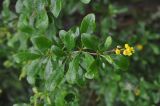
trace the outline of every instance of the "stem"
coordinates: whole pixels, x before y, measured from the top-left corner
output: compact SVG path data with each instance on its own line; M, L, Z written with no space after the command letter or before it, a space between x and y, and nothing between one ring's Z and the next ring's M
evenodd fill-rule
M34 102L34 106L37 106L37 98L37 97L33 99L35 99Z
M73 53L82 52L86 53L96 56L100 53L94 52L82 51L83 50L80 51L73 51ZM114 50L113 48L112 50L106 51L99 55L107 54L115 51ZM84 50L86 49L82 49Z
M114 50L114 49L111 50L103 52L105 53L104 54L110 53L115 51Z
M85 52L95 56L99 54L92 52Z

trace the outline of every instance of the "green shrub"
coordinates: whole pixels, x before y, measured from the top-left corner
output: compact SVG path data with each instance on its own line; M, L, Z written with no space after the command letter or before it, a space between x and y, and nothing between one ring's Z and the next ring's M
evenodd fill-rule
M9 6L11 0L4 0L3 5L3 10L1 14L2 23L0 31L0 37L6 35L0 42L2 45L2 52L0 52L0 56L8 59L4 63L5 67L15 68L17 70L21 69L21 73L19 76L19 80L26 78L27 82L32 86L32 93L29 93L31 99L23 103L24 99L17 101L13 106L77 106L81 105L88 106L135 106L156 106L160 101L160 79L158 58L160 53L160 48L157 43L160 38L158 33L149 27L147 22L138 18L136 23L133 22L126 27L116 19L120 14L129 14L129 8L117 6L114 2L107 0L96 1L92 0L82 0L78 1L74 0L16 0L15 11L10 11Z

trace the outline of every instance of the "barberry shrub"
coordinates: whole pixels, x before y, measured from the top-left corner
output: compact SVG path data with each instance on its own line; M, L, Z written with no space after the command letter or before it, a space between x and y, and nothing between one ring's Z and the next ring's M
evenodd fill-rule
M4 0L2 13L3 23L13 29L12 34L14 36L9 36L7 46L13 51L9 59L14 64L17 69L21 69L21 73L19 76L19 80L25 78L32 87L32 93L28 102L19 101L19 103L15 103L14 106L77 106L82 105L87 106L91 105L104 106L124 105L129 106L153 106L159 102L160 92L156 91L159 86L157 82L153 85L143 77L137 77L137 75L131 71L134 65L136 65L137 52L140 52L143 48L143 44L137 44L134 38L126 39L123 31L119 34L125 37L116 39L116 32L113 31L118 26L114 17L118 14L124 13L128 10L125 8L120 9L113 5L108 3L107 0L98 1L90 0L82 0L78 1L74 0L17 0L15 7L15 13L9 10L9 6L10 0ZM103 8L107 6L106 10L103 14ZM143 28L142 24L137 27ZM130 65L130 60L135 61L135 64L133 61ZM152 90L153 90L159 93L153 93ZM131 47L130 45L136 45L135 47ZM150 92L146 93L148 89ZM127 31L125 33L127 36ZM148 100L152 99L152 101Z

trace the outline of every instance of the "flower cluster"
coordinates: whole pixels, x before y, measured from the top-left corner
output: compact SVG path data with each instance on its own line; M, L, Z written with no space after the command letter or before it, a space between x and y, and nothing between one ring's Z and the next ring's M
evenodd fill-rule
M125 44L124 48L118 47L115 49L115 53L118 55L120 55L122 51L123 55L127 56L131 56L134 52L134 48L130 46L128 45L130 44Z
M141 51L143 49L143 45L139 44L136 45L137 50Z

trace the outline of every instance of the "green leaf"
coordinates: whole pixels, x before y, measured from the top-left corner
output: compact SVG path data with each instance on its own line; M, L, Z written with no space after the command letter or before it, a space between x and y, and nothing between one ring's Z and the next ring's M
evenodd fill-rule
M69 68L66 74L66 79L68 83L74 84L76 81L76 75L77 77L76 73L77 75L76 71L78 70L75 70L73 61L69 63Z
M22 0L17 0L15 8L17 13L20 13L23 9L23 4Z
M65 106L65 99L64 99L66 95L66 91L62 88L63 89L58 89L55 96L55 106Z
M51 77L48 77L50 78L46 81L45 86L48 91L54 91L56 87L58 87L63 79L64 79L64 68L61 64L61 66L57 66L57 67L53 72L51 75Z
M84 56L83 60L84 64L83 63L84 68L87 68L96 60L92 57L94 56L89 55L91 54L85 53L84 52Z
M50 6L51 10L51 11L56 18L57 18L62 8L62 0L51 0L51 8Z
M133 92L131 91L129 91L128 94L128 99L133 102L135 101L135 97Z
M82 64L81 64L83 68L88 72L85 73L85 77L89 79L93 79L96 75L97 71L97 68L95 60L90 54L86 53L83 55L85 55L83 59L83 60Z
M160 54L160 50L159 46L158 46L154 44L151 44L149 45L153 51L154 54L159 55Z
M19 17L18 24L19 25L17 25L19 29L23 32L29 33L29 34L33 32L33 28L29 25L28 18L26 14L21 14Z
M114 57L112 57L114 61L114 67L117 69L127 70L129 66L129 61L127 57L119 55L120 56L115 56L114 54Z
M105 98L105 102L107 106L113 106L117 93L118 89L117 91L118 88L116 83L114 82L110 82L109 86L105 87L105 91L104 94Z
M81 40L84 46L90 49L97 50L98 48L98 39L96 38L97 37L89 34L83 33L81 36Z
M76 36L72 31L66 32L63 30L61 30L60 33L60 37L64 44L66 48L68 48L70 50L74 48L75 46L75 38Z
M33 60L39 58L40 56L40 55L28 52L29 51L22 51L24 52L20 52L15 55L14 56L16 62L19 63L25 61Z
M92 0L81 0L82 3L87 4Z
M23 71L26 71L27 75L27 80L29 84L34 85L36 81L36 77L37 73L41 71L43 69L41 67L42 63L41 65L42 61L41 63L40 59L36 59L38 60L34 60L30 62L23 67Z
M93 33L95 29L96 25L95 20L95 15L91 13L92 14L88 14L87 17L86 15L82 21L80 28L80 32L83 33Z
M47 80L51 77L53 69L53 65L52 64L51 59L49 59L46 65L45 70L45 79Z
M27 15L23 14L22 13L19 17L18 24L18 28L20 28L20 29L24 27L24 28L28 26Z
M31 106L31 105L23 103L19 103L17 104L12 105L14 106Z
M64 55L64 54L63 50L58 47L59 46L53 45L51 48L51 49L56 56L60 57Z
M89 79L91 79L95 78L96 75L97 77L97 71L98 73L97 68L96 61L94 61L89 67L87 70L86 74L85 72L85 77Z
M3 9L8 9L8 8L10 4L10 0L4 0L3 3Z
M34 85L36 81L35 82L35 78L36 77L32 76L27 75L27 80L29 84Z
M42 50L49 49L51 47L52 43L52 41L51 41L45 37L43 36L39 36L37 37L38 36L31 38L31 40L34 46Z
M38 12L38 14L36 18L36 23L35 24L36 28L40 30L41 31L42 29L42 31L46 29L47 29L49 21L47 13L45 10L40 11L42 12Z
M48 16L50 21L48 22L50 22L46 31L46 35L50 38L52 39L53 37L55 40L57 31L56 27L53 16L50 14Z
M104 55L103 57L111 64L113 64L114 61L113 60L109 55Z
M104 46L106 50L110 47L112 43L112 39L111 36L108 36L106 39L105 44L104 42Z
M69 64L69 68L66 74L66 80L69 81L67 82L72 84L76 83L77 79L77 76L79 67L80 59L78 54Z
M68 31L72 31L75 35L77 38L80 34L80 30L79 27L73 27Z
M45 7L47 4L46 5L47 1L45 0L35 0L33 1L34 5L33 7L35 8L36 12L40 12L46 9L45 8Z
M64 30L60 30L59 33L60 38L63 39L63 37L68 33Z
M83 71L82 67L79 68L77 74L78 72L77 79L77 83L80 87L81 86L85 85L86 81L85 77L84 76L84 69Z

